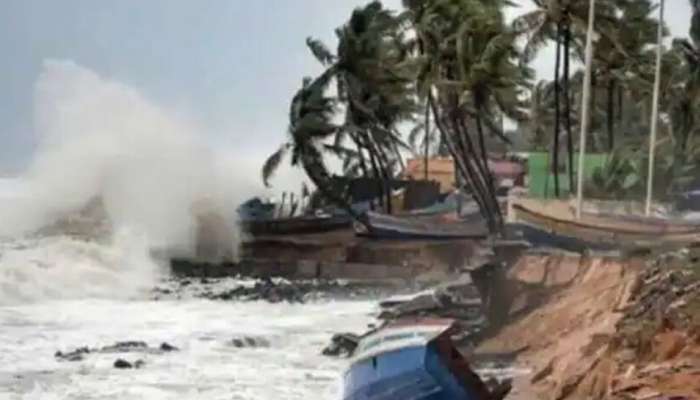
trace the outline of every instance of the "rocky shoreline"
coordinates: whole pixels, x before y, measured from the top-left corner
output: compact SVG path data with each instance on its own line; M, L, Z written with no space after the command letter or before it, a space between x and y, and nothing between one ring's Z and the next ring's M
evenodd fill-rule
M263 301L271 303L285 302L302 304L310 301L364 299L378 299L398 293L415 290L414 286L402 287L384 284L373 284L369 282L354 282L339 280L290 280L282 278L247 278L243 277L221 278L209 278L179 277L175 276L163 282L152 290L152 300L162 300L188 298L198 298L216 301L237 301L241 302L256 301Z

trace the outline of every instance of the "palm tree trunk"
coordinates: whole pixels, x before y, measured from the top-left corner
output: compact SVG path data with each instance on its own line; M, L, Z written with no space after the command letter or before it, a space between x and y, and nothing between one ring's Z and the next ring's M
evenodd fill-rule
M569 192L572 192L575 184L574 171L574 152L572 128L571 113L571 103L572 101L570 91L570 48L572 39L571 36L571 23L569 20L565 26L564 35L564 86L565 108L564 112L567 140L568 171L569 177Z
M352 135L351 138L356 147L360 164L360 168L364 177L367 178L369 177L368 170L366 162L361 144L358 138L354 135Z
M485 135L483 127L483 122L481 116L485 112L480 105L483 104L482 99L474 95L474 101L477 108L477 112L475 115L475 120L477 128L478 142L480 150L483 167L482 172L485 178L485 183L487 187L488 193L495 206L495 214L500 222L502 219L502 215L498 201L493 175L489 167L489 159L485 143Z
M592 71L590 91L591 94L589 102L590 117L589 123L589 127L593 126L594 127L596 123L596 100L598 98L597 77L596 70ZM591 147L593 151L602 151L602 142L599 138L600 134L591 136L592 140L593 138Z
M481 117L479 112L476 113L476 121L479 143L486 181L487 188L490 196L495 203L495 213L499 220L502 220L502 215L498 201L492 172L490 170L488 163L489 160L485 144L484 134Z
M383 148L373 140L371 133L365 133L367 142L375 161L376 167L375 171L380 191L379 195L380 203L386 213L391 214L392 212L390 179L388 158Z
M484 169L484 165L480 158L479 151L472 142L465 124L464 112L459 105L459 97L454 93L446 94L447 100L445 115L445 121L441 122L439 111L433 98L431 107L437 125L443 135L455 162L472 191L472 196L479 205L480 211L486 222L489 230L493 234L499 234L502 229L502 220L494 194L488 188L487 182L488 170Z
M614 104L615 82L611 75L608 83L607 92L608 97L607 100L607 124L608 144L608 148L609 152L612 152L614 148Z
M360 170L361 168L363 178L367 179L371 178L365 157L361 138L354 134L350 136L355 144L360 162ZM373 201L370 201L369 206L370 210L373 211L375 210L375 206Z
M396 159L400 168L400 172L402 172L406 170L406 166L397 143L396 142L392 140L389 146L388 152L393 153L393 156L397 158ZM402 135L400 133L396 135L399 137Z
M464 170L464 174L472 190L472 195L479 202L482 215L486 219L490 232L496 232L495 216L486 188L478 172L479 167L479 163L475 166L472 158L468 155L475 153L466 142L465 136L460 133L457 127L458 121L453 121L455 128L455 136L459 152L456 154L456 158L461 160Z
M560 105L560 84L559 80L560 76L561 50L561 22L557 24L556 43L555 76L554 80L555 88L555 120L553 136L552 150L552 166L551 166L553 174L555 197L560 197L559 176L559 141L560 119L561 108Z
M455 137L449 129L440 118L437 106L434 97L429 98L431 110L437 127L441 134L441 137L452 156L455 166L459 171L459 173L465 180L471 189L471 195L478 205L480 212L486 221L490 221L492 219L489 214L485 199L479 189L474 176L468 166L464 156L465 152L464 146L457 136L457 143L454 142Z
M617 107L618 125L621 126L625 126L621 123L623 123L623 113L624 109L623 104L624 88L621 84L618 88L617 97Z
M480 159L479 151L474 144L469 133L464 120L464 117L460 112L453 113L453 121L458 138L462 138L464 147L463 152L467 166L471 171L480 194L483 198L488 211L489 230L493 233L499 232L502 225L500 209L495 195L495 191L490 189L489 178L491 175L488 169ZM453 96L453 107L458 107L458 96ZM459 110L459 108L454 109Z
M425 181L429 181L429 156L430 134L430 112L429 99L426 99L425 112L425 122L424 153L424 177ZM432 96L432 94L428 92L428 97Z
M368 150L369 157L373 172L373 179L376 180L377 185L379 206L383 210L385 209L384 204L384 189L381 178L380 169L377 160L377 156L370 142L372 140L369 138L367 133L364 133L365 146ZM374 202L374 198L370 201Z
M382 147L375 143L379 156L379 161L381 169L382 174L382 178L384 185L384 193L386 197L386 207L387 213L391 215L393 213L392 194L392 186L391 179L390 166L389 159L385 151Z

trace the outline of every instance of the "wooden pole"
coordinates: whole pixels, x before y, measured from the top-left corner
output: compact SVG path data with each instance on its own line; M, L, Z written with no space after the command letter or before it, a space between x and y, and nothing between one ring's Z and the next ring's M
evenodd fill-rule
M648 217L651 213L651 209L653 186L653 180L655 156L655 152L658 124L659 102L660 81L662 53L663 37L664 5L664 0L660 0L659 19L657 36L656 63L655 80L653 96L652 113L650 126L649 159L646 204L645 207L645 215Z
M588 26L585 55L585 73L582 104L582 114L580 140L579 158L578 163L576 218L580 219L582 214L583 192L584 163L586 147L586 142L589 125L590 103L590 95L592 68L593 42L595 16L595 0L590 0L590 4Z

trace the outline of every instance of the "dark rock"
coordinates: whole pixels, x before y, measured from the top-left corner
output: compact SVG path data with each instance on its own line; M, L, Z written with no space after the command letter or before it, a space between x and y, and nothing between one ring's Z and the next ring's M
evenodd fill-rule
M348 357L352 355L358 346L359 340L359 336L351 333L344 333L340 334L335 334L331 339L331 343L327 347L323 349L322 354L325 356L337 357L344 356Z
M129 362L125 360L121 359L117 359L113 364L114 368L121 369L129 369L133 368L133 365Z
M147 343L140 341L126 341L122 342L118 342L113 345L103 347L100 350L101 353L122 353L138 351L144 351L148 349Z
M67 353L62 353L61 351L57 351L54 355L54 357L61 361L66 361L71 362L82 361L85 355L90 353L90 349L87 347L81 347Z
M71 362L82 361L84 358L83 354L71 354L64 357L63 356L63 360Z
M272 303L286 302L291 303L303 303L311 299L323 298L327 296L353 298L359 295L366 296L376 295L376 293L357 285L340 284L336 282L312 281L291 282L287 281L273 281L269 278L260 280L252 286L242 286L217 292L209 288L197 294L198 297L214 300L234 301L266 301Z
M133 365L135 367L133 368L139 369L145 366L145 361L144 361L140 359L138 360L136 360Z
M232 345L237 348L242 348L246 347L250 348L263 347L269 347L270 343L265 338L244 336L240 338L235 338L230 341Z
M176 347L166 342L162 342L160 346L160 350L164 352L168 352L179 351L179 348Z
M160 347L149 347L144 341L124 341L100 348L90 349L87 347L82 347L66 353L58 351L54 354L55 358L60 361L81 361L90 353L110 354L119 353L136 353L159 354L169 352L180 351L177 347L165 342L161 343ZM115 368L128 368L124 366L117 367L115 362Z
M167 288L161 288L157 287L153 289L153 291L156 295L156 299L158 296L159 295L168 295L172 294L172 290Z

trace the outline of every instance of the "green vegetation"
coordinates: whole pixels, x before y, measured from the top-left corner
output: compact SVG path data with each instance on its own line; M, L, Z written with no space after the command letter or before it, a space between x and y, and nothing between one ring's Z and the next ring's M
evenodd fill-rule
M537 8L506 22L505 11L513 2L505 0L404 0L400 10L388 10L377 0L355 10L337 31L338 45L334 52L316 39L307 39L308 48L325 69L319 76L307 78L291 102L288 140L265 163L262 176L266 184L287 154L293 165L302 167L325 199L349 210L349 203L343 194L330 191L331 174L325 165L330 158L341 159L345 176L375 178L382 194L377 207L391 213L389 180L401 174L406 153L427 158L437 154L452 156L464 189L473 195L494 234L503 224L487 159L495 143L549 154L542 163L551 169L553 196L566 195L573 184L575 154L581 111L582 70L588 0L531 0ZM608 161L591 173L587 191L608 197L630 197L644 192L657 28L657 3L652 0L597 0L596 49L594 56L590 152L604 154ZM674 39L673 46L664 50L655 190L657 196L666 196L688 185L700 167L700 122L694 116L700 109L700 3L690 0L694 11L690 39ZM530 63L544 46L555 46L554 79L534 83ZM503 131L504 119L519 126L515 134Z

